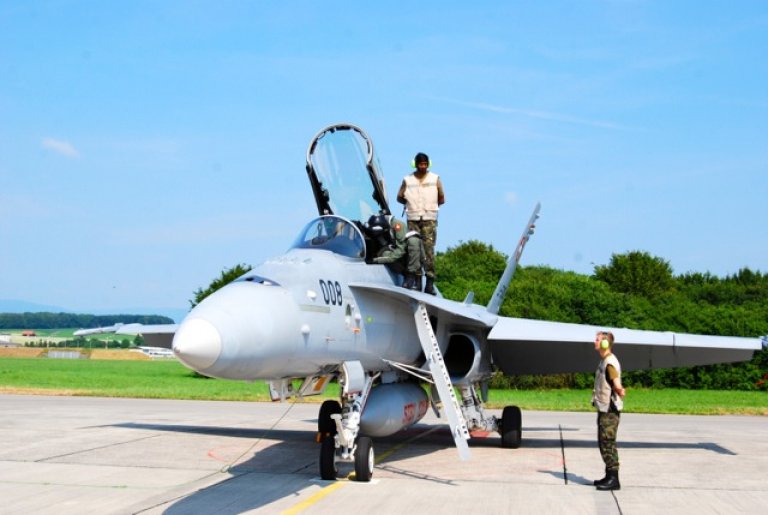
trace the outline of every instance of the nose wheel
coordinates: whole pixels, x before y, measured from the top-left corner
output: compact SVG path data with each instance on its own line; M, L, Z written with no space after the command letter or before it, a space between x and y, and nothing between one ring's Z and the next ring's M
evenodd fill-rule
M365 482L369 482L372 476L374 465L374 452L372 444L372 440L368 437L363 436L358 438L355 453L355 475L357 481Z
M338 463L348 463L354 465L356 481L369 482L372 476L374 465L374 453L371 438L359 435L360 423L362 412L374 381L379 374L367 375L359 362L344 362L342 376L340 380L342 387L342 404L333 400L327 400L321 406L318 416L318 440L321 444L319 466L321 478L325 480L335 480L339 474Z
M355 480L361 482L369 482L372 477L374 466L375 456L371 438L363 436L358 438L354 453L354 462ZM337 462L344 461L342 457L337 457L337 451L335 437L327 437L322 440L319 465L321 480L337 480L339 472Z
M323 438L321 445L320 460L319 464L321 480L337 480L338 470L336 463L336 449L334 437Z

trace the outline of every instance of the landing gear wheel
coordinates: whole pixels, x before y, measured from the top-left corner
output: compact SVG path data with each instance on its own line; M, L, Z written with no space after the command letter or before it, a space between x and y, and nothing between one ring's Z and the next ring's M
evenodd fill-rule
M505 448L520 448L522 432L521 421L522 417L520 408L516 406L508 406L503 409L501 424L501 445Z
M356 481L363 482L369 482L372 476L374 465L374 452L372 444L372 440L368 437L363 436L358 438L356 451L355 452L355 471Z
M321 439L325 439L329 436L333 436L337 433L335 421L331 417L332 414L337 414L341 413L341 407L338 401L332 400L327 400L322 403L319 411L318 420L318 430Z
M321 443L321 448L319 466L321 479L326 480L335 480L337 477L337 467L335 461L335 438L324 438Z

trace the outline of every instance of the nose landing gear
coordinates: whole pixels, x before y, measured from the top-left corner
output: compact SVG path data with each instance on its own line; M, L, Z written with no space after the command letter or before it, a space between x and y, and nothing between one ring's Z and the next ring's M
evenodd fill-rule
M367 376L359 362L344 362L343 367L343 374L340 381L342 385L342 407L335 401L325 401L321 406L318 418L318 437L321 442L319 465L321 480L337 480L339 463L354 463L355 477L356 481L367 482L371 480L374 466L374 452L371 438L364 436L358 437L361 415L374 381L378 375Z

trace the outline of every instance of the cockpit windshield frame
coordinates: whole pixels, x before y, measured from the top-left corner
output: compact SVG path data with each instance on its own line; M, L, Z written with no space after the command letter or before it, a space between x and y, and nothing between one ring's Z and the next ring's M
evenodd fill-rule
M354 259L365 260L366 254L366 246L364 236L356 224L342 217L334 215L325 215L314 219L305 226L291 247L301 249L325 250Z
M336 124L321 130L312 140L307 151L307 171L320 215L339 215L353 221L364 222L373 214L391 214L386 199L384 184L374 152L372 141L362 129L350 124Z

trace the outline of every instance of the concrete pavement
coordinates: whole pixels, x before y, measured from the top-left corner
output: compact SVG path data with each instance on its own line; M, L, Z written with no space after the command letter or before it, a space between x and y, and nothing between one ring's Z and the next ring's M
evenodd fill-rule
M594 413L523 412L523 446L518 450L500 449L498 434L471 441L472 461L461 462L446 427L430 413L420 424L405 433L374 441L378 461L371 484L320 481L317 469L319 447L314 441L318 405L0 395L0 513L79 513L308 513L358 514L363 510L378 513L641 513L764 513L768 502L768 482L765 478L768 449L768 418L728 416L711 417L623 414L619 435L622 491L598 493L590 483L603 472L597 445Z

